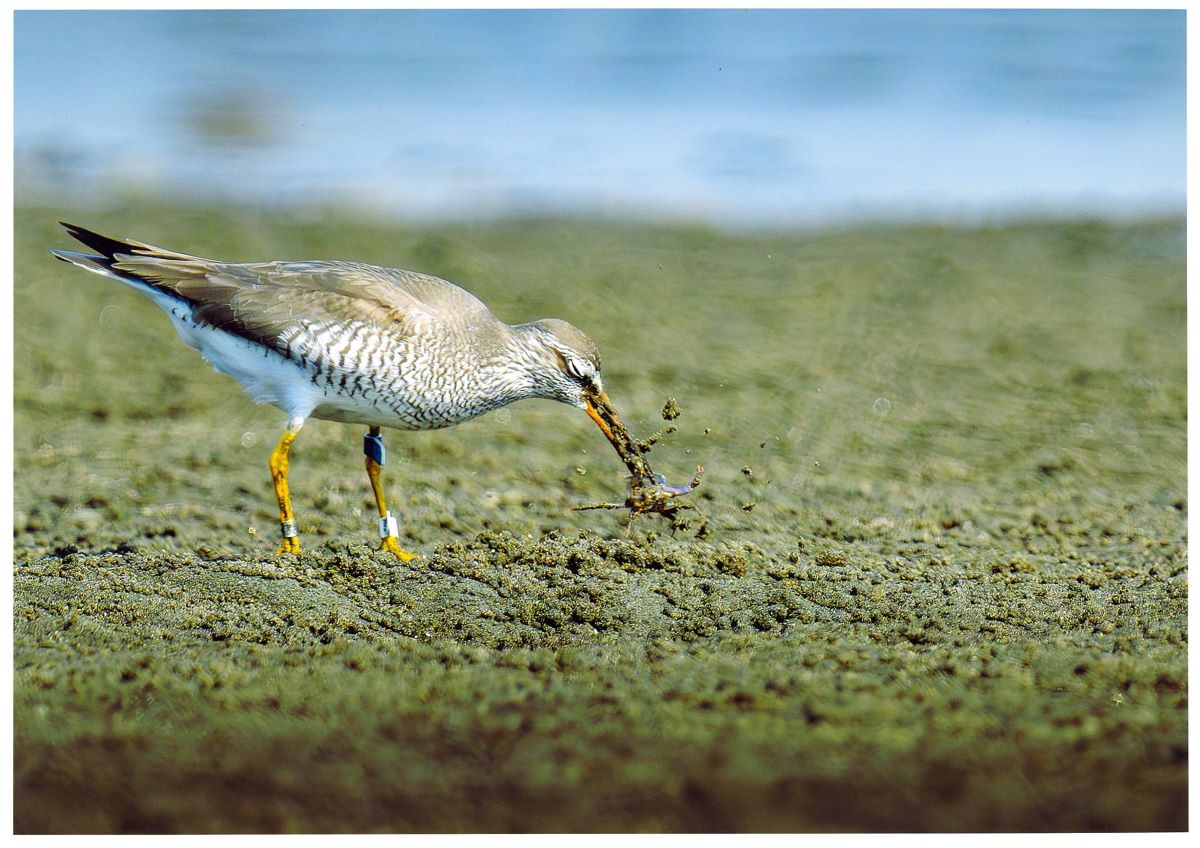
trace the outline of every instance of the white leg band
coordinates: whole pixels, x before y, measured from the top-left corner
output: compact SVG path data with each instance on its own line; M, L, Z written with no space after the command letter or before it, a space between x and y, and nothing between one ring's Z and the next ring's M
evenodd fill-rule
M393 515L389 511L386 515L380 518L379 525L379 534L381 538L395 537L398 536L398 525L396 520Z
M281 522L281 530L283 538L297 538L299 535L296 523L294 519L290 519L285 521Z

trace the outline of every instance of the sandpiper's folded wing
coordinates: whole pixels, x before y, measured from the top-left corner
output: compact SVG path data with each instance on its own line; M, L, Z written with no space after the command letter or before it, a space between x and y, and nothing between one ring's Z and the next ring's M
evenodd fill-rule
M469 313L487 309L477 298L449 282L421 274L359 263L334 261L227 263L179 253L136 241L113 239L76 226L64 224L70 234L101 255L53 251L60 259L178 299L191 307L191 317L200 324L213 326L284 353L300 329L366 324L386 329L394 337L402 337L466 317Z

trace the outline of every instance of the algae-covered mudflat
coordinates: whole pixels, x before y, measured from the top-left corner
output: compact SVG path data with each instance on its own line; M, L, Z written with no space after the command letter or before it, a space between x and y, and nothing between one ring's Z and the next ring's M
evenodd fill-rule
M309 421L292 452L291 488L307 549L300 557L273 555L278 525L266 462L283 422L179 343L164 315L129 289L54 261L47 250L69 245L54 219L80 217L67 208L16 211L14 592L15 826L18 832L962 830L1157 830L1186 828L1187 686L1185 279L1183 220L1046 222L974 228L878 227L817 232L729 234L696 227L534 220L416 228L325 210L293 216L239 209L126 205L78 219L81 225L222 259L349 258L428 271L464 284L511 323L551 315L577 323L600 343L609 393L638 437L666 428L662 407L674 397L681 413L653 452L655 468L681 483L702 463L706 481L690 498L704 514L673 534L661 519L571 508L623 497L623 467L587 416L564 405L526 401L453 430L416 434L389 431L385 484L413 562L374 552L375 521L357 427Z

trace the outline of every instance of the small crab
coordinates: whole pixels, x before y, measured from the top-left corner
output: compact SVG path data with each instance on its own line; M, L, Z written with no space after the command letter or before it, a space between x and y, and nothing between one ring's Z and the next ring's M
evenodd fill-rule
M694 505L676 502L674 499L687 494L699 486L704 472L703 467L699 467L691 481L681 486L670 486L663 475L652 473L652 477L647 477L639 471L632 472L628 479L629 494L623 503L600 503L580 505L576 510L602 509L628 509L633 516L651 513L659 514L675 522L681 510L698 510Z
M581 505L575 510L604 509L628 509L632 516L651 513L658 514L672 521L674 526L680 526L678 515L681 510L698 510L690 504L680 503L675 499L689 493L699 486L704 470L699 466L691 481L681 486L670 486L663 475L654 473L644 456L658 438L654 437L645 441L639 441L633 438L613 409L608 409L607 423L610 439L622 461L630 472L627 480L628 494L623 503L598 503Z
M674 500L689 493L699 486L704 469L699 466L691 482L681 486L668 485L665 476L654 473L644 456L662 434L658 433L643 442L634 439L608 398L604 396L590 399L588 412L601 427L629 472L627 496L623 503L597 503L578 506L574 510L607 509L628 509L632 517L651 513L658 514L672 521L673 530L687 525L678 516L683 509L699 512L696 507ZM671 398L663 409L663 417L669 421L679 416L679 408ZM670 426L666 432L674 432L677 428Z
M660 474L654 474L654 482L648 485L645 479L635 481L632 475L629 481L629 495L624 504L633 514L656 513L672 519L680 509L695 509L693 505L676 503L673 499L687 494L699 486L705 469L700 465L691 481L681 486L668 485L664 476Z

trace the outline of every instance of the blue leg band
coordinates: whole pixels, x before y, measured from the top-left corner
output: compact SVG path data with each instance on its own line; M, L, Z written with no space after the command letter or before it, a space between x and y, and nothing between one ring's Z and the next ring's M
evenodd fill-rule
M383 440L382 435L373 435L369 433L364 435L364 440L363 449L366 456L372 459L381 466L385 464L386 460L386 451Z

